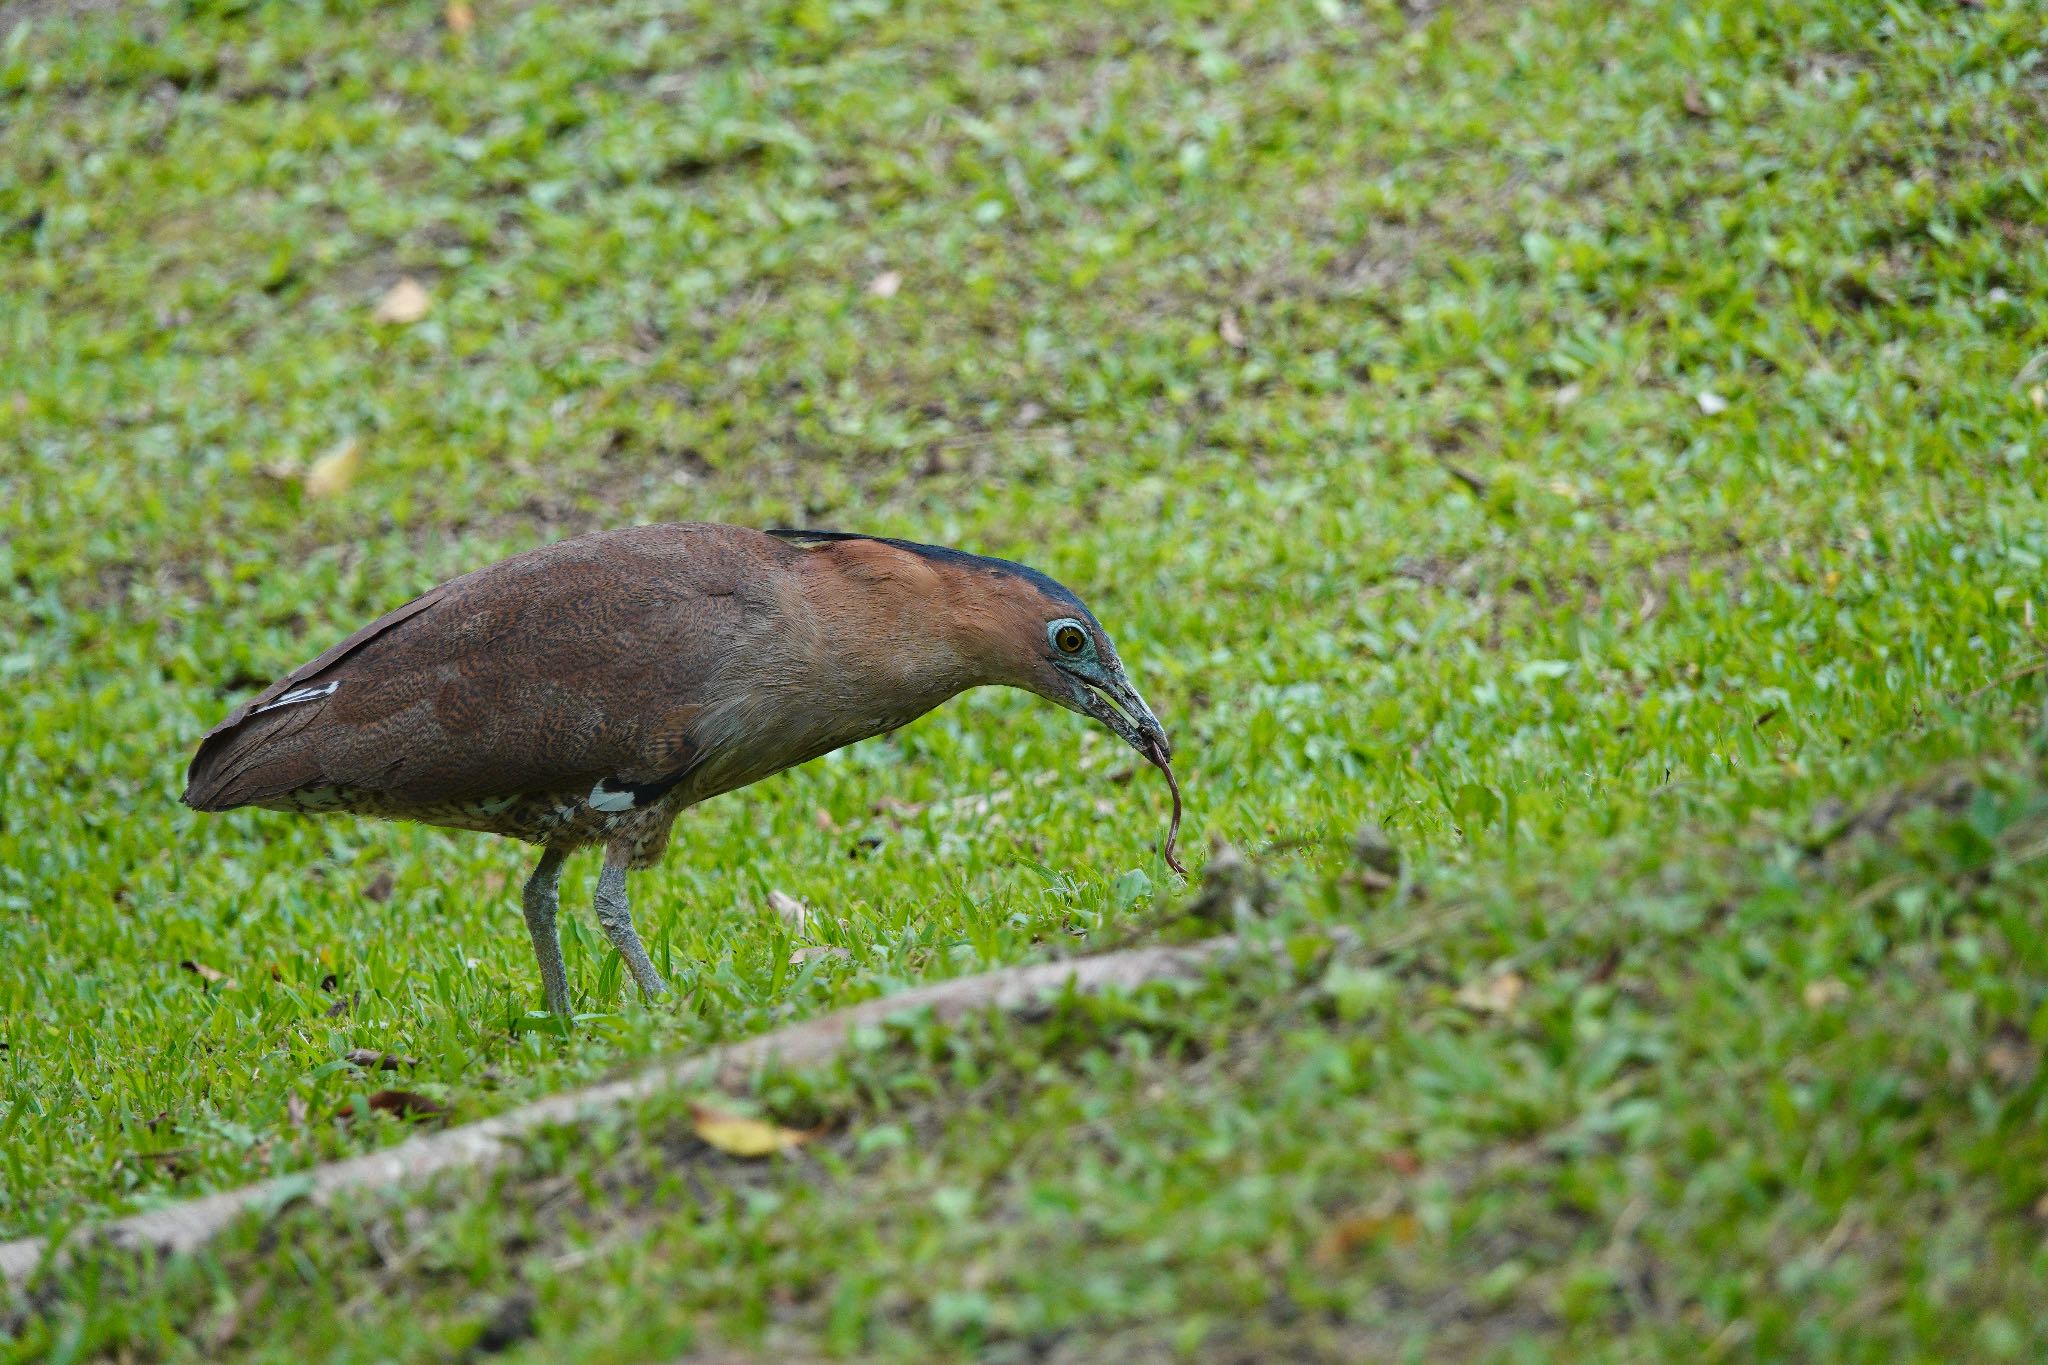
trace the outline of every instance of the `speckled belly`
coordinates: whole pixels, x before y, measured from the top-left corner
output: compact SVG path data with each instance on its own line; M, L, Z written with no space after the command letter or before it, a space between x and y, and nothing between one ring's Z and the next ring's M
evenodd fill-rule
M377 792L325 787L290 793L265 804L268 808L305 813L347 813L491 833L551 847L572 848L593 844L624 847L630 867L642 867L658 859L665 848L674 819L685 803L680 794L643 808L611 812L592 809L583 792L522 795L423 805L399 801Z

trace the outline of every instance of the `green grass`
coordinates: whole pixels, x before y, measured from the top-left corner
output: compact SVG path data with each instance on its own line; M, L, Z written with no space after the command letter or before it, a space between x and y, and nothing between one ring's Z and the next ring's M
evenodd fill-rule
M2038 1356L2048 909L2039 890L2042 575L2048 447L2048 55L2033 6L1932 3L981 5L802 2L482 6L464 38L430 5L46 7L0 40L0 1232L37 1233L400 1140L401 1125L329 1118L365 1088L352 1047L414 1057L405 1081L470 1119L660 1053L743 1035L914 982L1120 941L1189 900L1156 855L1165 794L1102 734L1023 696L989 694L685 816L665 868L637 880L639 925L688 1003L643 1009L585 910L590 868L571 867L571 986L594 1013L567 1041L523 1025L539 987L513 898L526 850L412 827L184 812L173 799L192 743L241 696L427 584L546 538L680 517L873 529L1023 558L1088 597L1179 744L1192 853L1211 835L1267 856L1288 964L950 1037L920 1030L833 1076L776 1080L761 1100L834 1135L776 1169L709 1167L670 1107L413 1212L291 1227L131 1284L91 1267L10 1330L22 1357L77 1351L382 1359L444 1355L523 1282L536 1299L534 1358L642 1359L722 1342L769 1354L1647 1356ZM1347 836L1368 818L1392 832L1416 885L1369 901L1348 882ZM365 464L345 493L310 497L299 473L347 439ZM825 955L797 968L769 889L805 899ZM375 323L376 299L408 274L435 300L416 325ZM1503 1012L1470 991L1510 970L1526 987Z

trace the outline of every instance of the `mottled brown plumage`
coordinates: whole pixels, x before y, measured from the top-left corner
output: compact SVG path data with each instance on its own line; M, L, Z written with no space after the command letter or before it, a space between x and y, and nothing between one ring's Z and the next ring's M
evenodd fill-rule
M686 523L607 532L536 549L448 582L372 623L247 701L205 737L189 767L185 803L208 812L241 806L377 815L509 835L548 849L527 891L527 915L552 1009L568 1008L554 933L554 882L566 852L596 842L606 847L598 916L649 995L663 989L631 929L622 874L658 859L680 810L857 740L902 725L972 685L1023 686L1103 721L1162 768L1169 750L1162 729L1128 682L1107 636L1077 597L1039 573L1003 561L884 539Z

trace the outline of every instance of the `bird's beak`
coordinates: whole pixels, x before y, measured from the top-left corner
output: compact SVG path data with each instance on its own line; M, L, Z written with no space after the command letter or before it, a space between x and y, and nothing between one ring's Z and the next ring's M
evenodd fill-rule
M1150 761L1162 763L1171 756L1172 746L1160 722L1134 687L1118 672L1099 679L1070 674L1074 708L1104 724Z

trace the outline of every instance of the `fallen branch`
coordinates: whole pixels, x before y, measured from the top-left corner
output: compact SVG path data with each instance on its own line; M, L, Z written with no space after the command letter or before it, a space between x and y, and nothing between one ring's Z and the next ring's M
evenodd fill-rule
M345 1194L390 1192L451 1170L485 1170L517 1155L519 1138L544 1128L581 1122L619 1112L666 1091L706 1086L745 1087L768 1064L804 1069L829 1063L848 1051L857 1032L908 1013L927 1011L942 1023L980 1012L1020 1012L1070 989L1082 993L1126 988L1189 975L1239 946L1234 938L1223 937L1188 946L1138 948L1085 958L1002 969L877 998L749 1040L653 1065L634 1076L559 1095L445 1132L413 1138L386 1149L80 1229L58 1239L28 1238L0 1244L0 1281L18 1285L42 1269L55 1269L91 1246L169 1254L189 1253L210 1243L248 1211L274 1211L303 1199L324 1207Z
M1960 701L1969 702L1995 689L2044 671L2048 671L2048 659L2043 659L2014 669L1964 695Z
M1489 484L1485 479L1440 455L1433 456L1443 470L1483 502L1489 495Z

